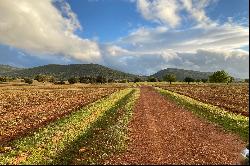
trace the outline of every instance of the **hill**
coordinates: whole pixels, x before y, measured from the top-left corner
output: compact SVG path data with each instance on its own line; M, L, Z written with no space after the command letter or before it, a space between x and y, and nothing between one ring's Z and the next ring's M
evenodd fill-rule
M190 77L196 79L208 79L208 76L214 74L211 72L204 72L189 70L180 69L172 68L166 68L168 69L161 70L156 73L150 76L155 77L159 79L163 79L163 77L167 74L174 74L176 75L176 79L179 81L183 81L185 78L186 77Z
M53 76L57 79L61 79L65 80L71 77L73 77L90 76L95 77L99 75L106 76L104 77L115 79L127 79L132 80L136 77L138 77L135 75L126 73L106 67L101 65L95 64L72 64L66 65L50 64L48 65L40 66L36 67L19 70L10 71L8 72L2 73L2 75L9 76L27 77L34 78L36 75L41 74L49 75Z
M21 68L11 67L13 66L8 65L4 65L0 64L0 75L2 72L2 74L7 72L18 71L16 70L21 70Z

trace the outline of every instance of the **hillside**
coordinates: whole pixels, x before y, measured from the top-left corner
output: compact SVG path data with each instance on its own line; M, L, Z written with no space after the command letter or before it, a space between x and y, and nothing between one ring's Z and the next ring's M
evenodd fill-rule
M30 77L34 78L34 76L40 74L51 75L55 77L57 79L61 79L65 80L71 77L92 76L94 77L100 75L106 76L107 78L120 79L133 79L137 76L136 75L130 74L115 70L109 68L101 65L95 64L74 64L66 65L48 64L50 65L41 66L30 68L19 70L10 71L3 74L1 75L12 76L26 77Z
M20 70L20 68L13 67L9 65L4 65L0 64L0 74L3 73L10 72L18 70Z
M172 68L166 68L168 69L161 70L156 73L152 75L150 75L159 79L163 79L163 77L167 74L174 74L176 75L176 79L179 81L183 81L185 78L186 77L190 77L196 79L208 79L208 76L214 74L211 72L204 72L189 70L180 69Z

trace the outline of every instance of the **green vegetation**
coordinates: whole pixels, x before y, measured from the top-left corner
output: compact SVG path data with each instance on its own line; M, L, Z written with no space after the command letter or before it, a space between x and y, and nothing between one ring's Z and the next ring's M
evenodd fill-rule
M208 79L202 79L200 80L204 83L207 83L208 81Z
M237 115L223 110L215 106L208 104L203 103L186 96L182 95L166 90L164 90L160 88L156 88L160 93L166 96L170 99L185 107L186 108L201 117L209 120L218 124L228 131L231 131L237 134L243 138L244 140L248 140L249 136L249 118L241 115Z
M69 84L74 84L78 82L78 79L76 77L72 77L68 79Z
M106 83L108 81L106 77L101 75L100 75L96 77L96 82L99 83Z
M143 80L141 78L137 77L133 80L134 83L141 82Z
M106 98L105 98L93 103L86 107L54 122L39 130L31 135L15 140L11 142L5 153L0 153L0 164L66 164L71 161L73 156L79 149L80 143L90 136L93 130L97 129L96 126L101 126L105 127L104 123L107 119L109 115L116 114L117 111L122 108L130 112L124 118L126 123L127 123L126 119L130 116L131 109L135 98L135 90L131 89L126 89L115 93ZM115 130L118 135L117 139L121 142L122 145L117 145L119 150L123 145L123 133L119 133L120 131ZM129 98L133 95L132 99ZM109 125L109 122L105 123ZM102 154L103 157L106 154ZM96 127L91 127L94 125Z
M95 81L96 80L92 77L85 76L81 77L79 79L80 84L81 83L94 83Z
M105 159L113 156L123 152L127 149L127 138L128 140L127 131L127 126L132 116L132 110L136 100L139 96L139 89L136 89L121 101L117 107L120 109L114 111L114 110L107 111L104 116L96 121L91 127L85 137L83 141L77 143L81 147L79 151L71 162L78 165L101 164L105 163Z
M15 77L10 77L2 76L4 77L0 77L0 82L8 82L18 79Z
M24 78L24 82L30 84L34 83L33 82L33 80L29 78Z
M164 76L163 80L164 78L164 80L169 82L171 85L171 83L176 81L176 76L173 74L166 74L168 75Z
M114 70L104 66L96 64L77 64L63 65L49 64L51 65L40 66L32 68L17 70L15 70L3 73L2 72L3 76L16 76L33 78L38 75L46 75L55 77L56 80L67 80L72 77L95 77L95 78L99 76L100 74L108 79L110 78L114 79L119 80L123 79L134 80L135 77L140 77L135 75L126 73L120 71ZM1 71L0 74L1 76Z
M150 76L152 77L148 77L147 82L158 82L158 79L154 77Z
M184 80L185 83L186 81L189 85L190 82L194 82L195 80L194 79L190 77L186 77Z
M209 75L209 82L214 83L226 83L231 82L233 81L233 77L229 76L229 74L223 70L219 71L214 72L210 77Z
M49 82L54 83L55 81L55 77L53 76L51 76L39 74L40 75L36 75L34 79L35 80L37 80L39 82Z
M176 75L176 80L178 81L182 81L186 78L184 77L189 77L195 79L208 79L209 76L213 74L214 73L208 72L204 72L189 70L179 69L173 68L169 68L167 69L161 70L156 73L150 76L156 77L158 80L162 80L163 79L165 75L169 74L173 74Z

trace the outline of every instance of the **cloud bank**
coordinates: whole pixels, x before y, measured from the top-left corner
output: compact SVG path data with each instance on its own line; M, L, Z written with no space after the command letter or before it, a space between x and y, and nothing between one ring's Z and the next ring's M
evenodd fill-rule
M74 34L76 30L81 28L76 16L71 10L70 5L63 1L41 0L42 1L23 0L0 0L0 43L6 45L21 49L30 54L47 54L52 55L57 54L61 54L67 57L72 57L76 59L88 62L98 62L101 58L100 51L97 43L94 42L87 39L83 39ZM58 8L57 9L53 3L57 3Z

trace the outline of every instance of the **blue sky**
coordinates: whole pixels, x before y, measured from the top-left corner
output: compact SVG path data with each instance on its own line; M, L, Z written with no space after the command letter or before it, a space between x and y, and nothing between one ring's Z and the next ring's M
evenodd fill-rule
M1 0L0 5L0 64L7 64L19 67L30 67L54 63L58 64L81 63L98 63L112 68L131 73L143 75L148 75L165 68L171 67L204 71L214 71L224 69L232 75L236 77L247 78L249 74L249 2L248 0L80 0L48 0L33 2L26 0Z

